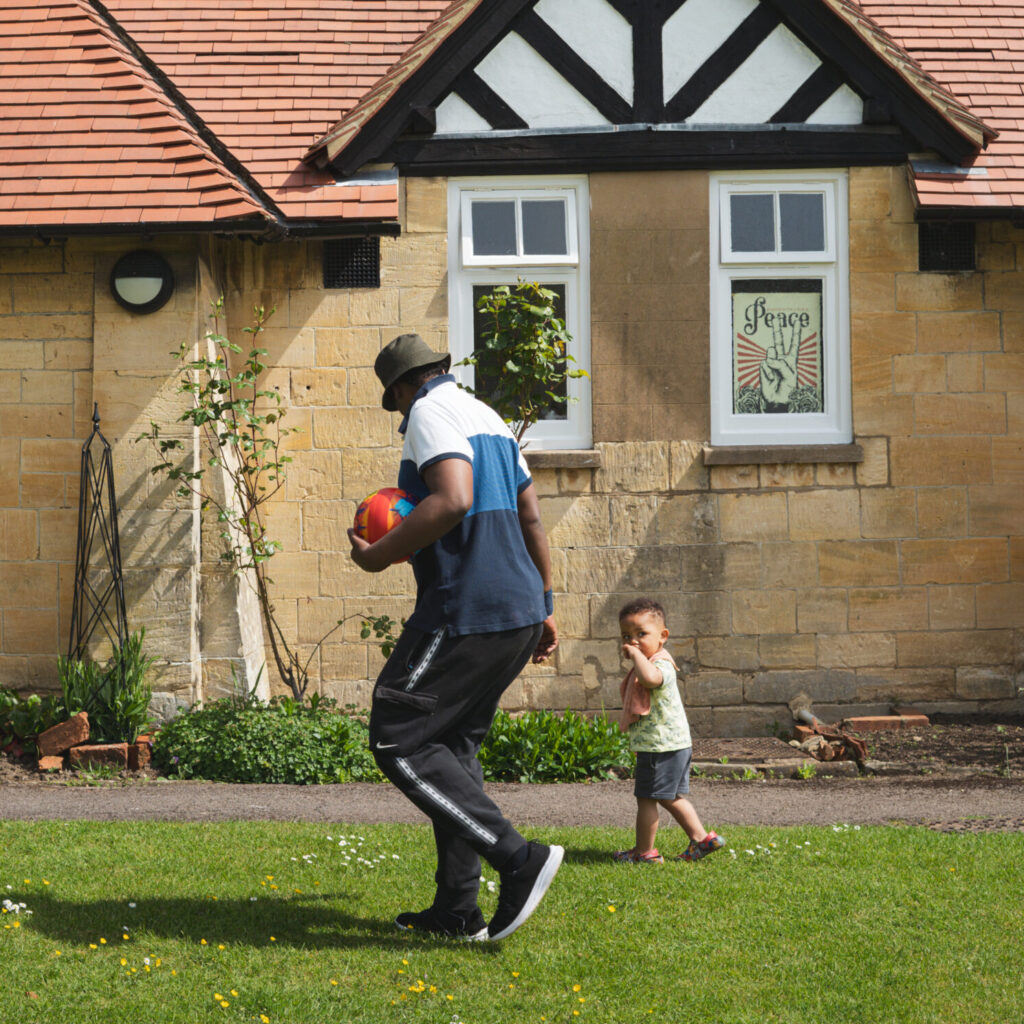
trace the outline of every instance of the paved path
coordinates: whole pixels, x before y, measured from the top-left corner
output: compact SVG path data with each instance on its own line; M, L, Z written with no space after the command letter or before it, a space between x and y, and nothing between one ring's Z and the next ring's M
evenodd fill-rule
M364 784L320 786L238 785L197 782L154 781L117 787L79 787L43 783L0 785L0 819L159 820L200 822L255 820L364 823L421 822L427 820L391 786ZM749 824L754 825L837 824L933 823L972 819L1024 821L1024 784L1012 781L946 778L918 779L839 779L811 782L790 781L760 782L694 780L690 795L707 825ZM487 789L515 824L570 826L631 826L635 812L631 781L588 784L535 785L491 784Z

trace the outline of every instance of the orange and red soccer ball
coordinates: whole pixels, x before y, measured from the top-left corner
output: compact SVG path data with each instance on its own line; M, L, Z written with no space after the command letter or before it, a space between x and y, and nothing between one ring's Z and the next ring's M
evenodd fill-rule
M370 543L374 543L392 529L414 509L417 499L400 488L388 487L375 491L364 499L357 508L354 523L355 534Z

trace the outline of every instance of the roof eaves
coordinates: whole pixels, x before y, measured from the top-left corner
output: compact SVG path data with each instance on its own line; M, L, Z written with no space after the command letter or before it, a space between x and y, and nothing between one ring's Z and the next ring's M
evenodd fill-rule
M975 151L981 150L1000 133L977 116L947 88L926 71L912 55L880 25L868 16L854 0L819 0L841 19L927 104L973 145Z

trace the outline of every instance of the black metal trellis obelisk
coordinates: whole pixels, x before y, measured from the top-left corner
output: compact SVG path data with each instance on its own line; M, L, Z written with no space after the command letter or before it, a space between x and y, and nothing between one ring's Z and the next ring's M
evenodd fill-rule
M120 650L127 638L126 612L119 540L111 447L100 431L98 406L94 404L93 432L82 448L75 583L68 659L82 659L96 630L102 628L113 649ZM102 450L94 455L93 448L97 441Z

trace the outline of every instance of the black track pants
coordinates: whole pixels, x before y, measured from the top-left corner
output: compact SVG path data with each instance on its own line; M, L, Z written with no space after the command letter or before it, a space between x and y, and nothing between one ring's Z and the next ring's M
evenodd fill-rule
M541 636L541 624L515 630L450 637L443 628L431 634L406 627L379 677L374 690L369 732L371 749L381 770L433 823L438 856L436 905L457 912L476 906L481 856L498 870L526 842L484 792L482 772L476 756L493 720L501 696L528 662Z

